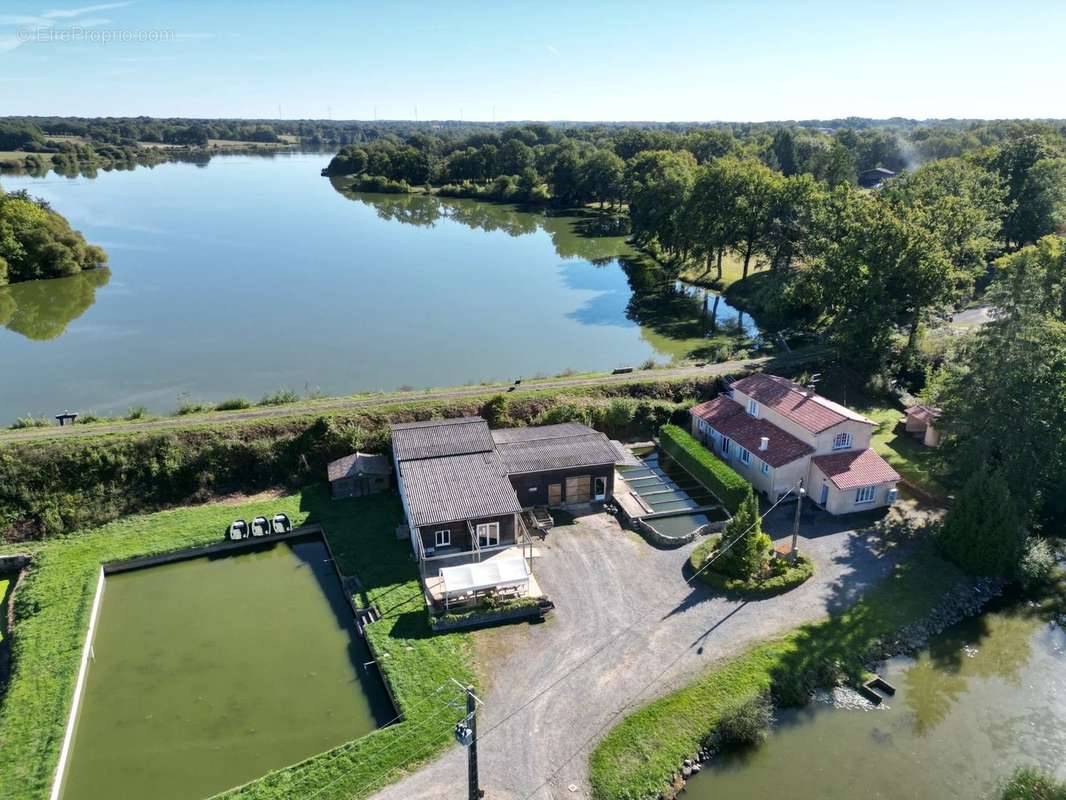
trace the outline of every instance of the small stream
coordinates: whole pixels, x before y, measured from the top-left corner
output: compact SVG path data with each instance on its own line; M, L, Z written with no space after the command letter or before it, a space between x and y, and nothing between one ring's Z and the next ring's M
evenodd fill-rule
M787 785L788 800L843 800L857 797L926 800L996 798L999 785L1019 766L1036 766L1066 779L1066 633L1021 605L993 610L954 627L937 637L917 658L893 658L880 672L897 690L895 697L876 710L850 693L822 696L803 709L779 711L774 729L762 746L719 754L689 783L685 796L695 800L718 798L741 800L779 796Z

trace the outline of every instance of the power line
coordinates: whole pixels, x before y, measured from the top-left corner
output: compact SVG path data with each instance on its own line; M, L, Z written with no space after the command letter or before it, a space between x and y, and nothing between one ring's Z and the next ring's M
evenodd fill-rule
M608 638L601 646L542 690L517 707L503 718L491 726L479 736L482 741L489 735L518 713L537 700L590 661L618 638L631 630L658 607L654 604L622 630ZM716 553L714 557L685 580L689 584L756 527L763 519L796 490L798 483L780 497L775 503L744 531Z
M689 651L691 647L684 647L652 680L647 683L620 708L608 715L607 720L588 737L560 764L550 773L548 777L531 792L524 796L521 800L529 800L551 782L561 770L591 743L610 724L633 705L645 692L661 680ZM754 523L719 552L702 567L685 581L689 583L744 537L778 505L798 488L798 483L780 498Z
M410 763L431 749L440 745L450 736L454 734L454 729L450 726L443 731L444 736L439 734L409 756L406 763ZM353 798L358 797L364 792L373 787L390 772L400 767L391 767L360 786L349 795ZM315 792L303 800L313 800L321 791L336 783L336 779ZM352 773L348 772L346 776L350 777Z
M366 754L360 754L360 760L367 761L376 757L407 738L416 731L424 727L428 722L437 721L450 709L455 710L449 701L446 705L434 712L430 712L431 716L418 722L413 722L398 736L391 739L382 746ZM424 706L429 702L437 698L442 690L451 687L449 683L444 683L439 686L429 695L423 698L411 706L407 712L408 717L411 711ZM326 763L331 763L356 748L363 739L356 739L335 750ZM304 784L313 773L310 769L287 790L291 792ZM384 730L403 717L402 713L396 715L393 719L378 728L379 731Z

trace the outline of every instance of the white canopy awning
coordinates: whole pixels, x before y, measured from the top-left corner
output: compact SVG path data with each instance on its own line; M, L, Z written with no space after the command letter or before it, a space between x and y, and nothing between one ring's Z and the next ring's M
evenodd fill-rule
M526 560L520 556L512 558L499 558L484 562L452 567L441 568L439 573L444 585L444 598L453 598L464 593L496 588L529 585L530 572Z

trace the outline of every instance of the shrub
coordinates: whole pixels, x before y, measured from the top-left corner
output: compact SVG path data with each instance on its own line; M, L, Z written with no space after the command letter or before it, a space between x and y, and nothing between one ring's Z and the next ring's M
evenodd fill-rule
M1032 536L1026 541L1024 551L1018 566L1018 577L1024 585L1031 587L1048 581L1054 572L1056 564L1056 559L1052 548L1044 538Z
M1052 777L1030 768L1018 769L1004 788L1001 796L1003 800L1066 800L1066 785L1057 783Z
M47 417L36 417L32 415L27 415L22 417L18 417L10 427L12 429L19 429L47 427L53 424Z
M724 529L719 546L718 557L711 569L727 576L747 581L759 575L762 571L772 544L770 538L762 531L757 500L749 487L748 494Z
M300 397L296 392L286 389L282 389L264 395L260 400L258 405L263 406L276 406L294 403L299 401Z
M734 514L751 492L751 485L724 462L719 459L697 440L681 428L672 424L662 426L659 435L662 449L719 498L729 511Z
M481 414L491 428L496 428L505 427L509 422L508 410L509 406L509 401L506 395L502 394L498 394L483 405L481 409Z
M220 411L248 409L251 405L250 401L242 397L236 397L234 398L229 398L220 402L215 406L215 410Z
M213 410L211 405L200 403L185 402L179 405L175 412L177 416L184 416L192 414L201 413Z
M1006 482L1000 473L983 468L971 476L964 486L955 504L948 513L937 535L938 546L944 555L968 572L979 575L1014 576L1024 551L1026 532L1020 515Z
M144 406L134 406L129 408L125 419L130 421L142 419L146 418L148 415L148 409Z
M728 701L721 711L718 724L708 738L708 744L713 747L753 745L758 744L765 740L767 731L773 722L773 705L769 692L763 691L751 696L734 698Z

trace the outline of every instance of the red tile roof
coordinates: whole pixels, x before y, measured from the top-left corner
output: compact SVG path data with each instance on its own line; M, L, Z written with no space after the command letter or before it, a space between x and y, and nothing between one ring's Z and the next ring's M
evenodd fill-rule
M900 480L900 475L883 459L870 448L860 451L848 451L817 456L811 459L838 489L844 490L896 481Z
M695 406L692 410L693 415L705 421L720 433L736 442L757 457L774 467L780 467L812 452L813 448L765 419L752 417L735 401L721 394L712 400ZM760 450L762 436L768 439L767 450Z
M754 399L762 405L783 415L812 433L818 433L849 419L873 425L871 420L845 407L813 393L793 382L778 376L761 373L756 373L734 382L731 387Z
M940 417L941 413L940 409L922 404L918 404L907 409L907 415L917 420L928 423L934 421Z

